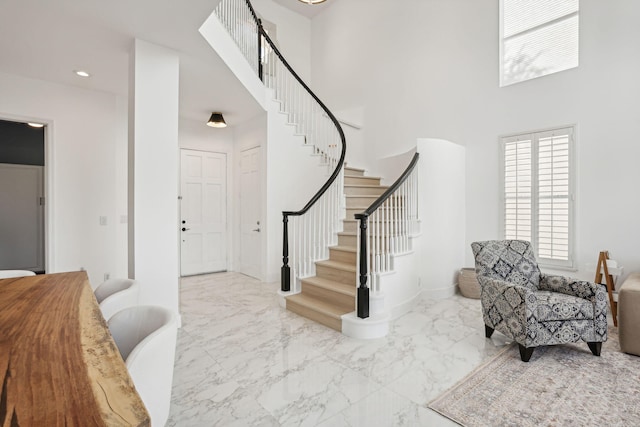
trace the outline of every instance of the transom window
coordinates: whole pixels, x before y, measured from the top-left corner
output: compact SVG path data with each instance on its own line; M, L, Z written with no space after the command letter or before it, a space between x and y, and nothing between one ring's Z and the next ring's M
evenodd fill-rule
M565 70L577 67L579 56L578 48L579 34L579 0L501 0L500 35L501 78L500 85L505 86Z
M503 154L504 210L504 235L506 239L520 239L532 242L539 264L553 267L573 267L573 176L572 159L574 127L557 129L502 137Z

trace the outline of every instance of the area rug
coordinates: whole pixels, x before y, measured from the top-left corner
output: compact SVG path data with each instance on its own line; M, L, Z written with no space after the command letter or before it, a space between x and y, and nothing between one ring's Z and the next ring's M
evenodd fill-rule
M580 343L537 348L528 363L521 362L517 344L510 345L429 404L430 408L461 425L470 427L491 426L581 426L640 426L640 357L620 352L617 329L610 327L607 342L603 344L601 357L596 357L591 354L586 343Z

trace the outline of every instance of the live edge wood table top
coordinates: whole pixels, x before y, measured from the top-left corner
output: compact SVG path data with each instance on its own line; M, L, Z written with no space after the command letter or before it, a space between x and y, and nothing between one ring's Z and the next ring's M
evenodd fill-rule
M85 272L71 272L0 280L0 426L150 426L150 418L133 384L96 301Z

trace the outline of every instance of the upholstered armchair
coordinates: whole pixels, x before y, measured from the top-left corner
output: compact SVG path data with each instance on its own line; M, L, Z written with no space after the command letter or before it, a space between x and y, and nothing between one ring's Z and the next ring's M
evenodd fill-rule
M607 291L603 285L540 273L530 242L518 240L499 240L495 241L474 242L471 246L475 257L476 272L481 289L481 299L486 338L490 337L497 330L518 343L522 361L528 362L535 347L585 341L594 355L599 356L602 344L607 338Z

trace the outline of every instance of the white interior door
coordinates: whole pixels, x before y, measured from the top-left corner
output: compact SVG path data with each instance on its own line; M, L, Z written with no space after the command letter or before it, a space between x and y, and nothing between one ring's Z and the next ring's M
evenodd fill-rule
M44 254L43 187L43 166L8 164L0 164L0 269L22 269L36 271L44 271Z
M261 193L260 146L241 152L240 206L240 222L241 226L240 249L240 270L244 274L261 279L262 252L261 245L262 240L261 235L263 226L261 222L262 215L261 208Z
M181 276L223 271L227 270L227 211L226 198L227 186L226 179L227 173L226 154L182 149L181 154L181 222L180 226L181 240Z

